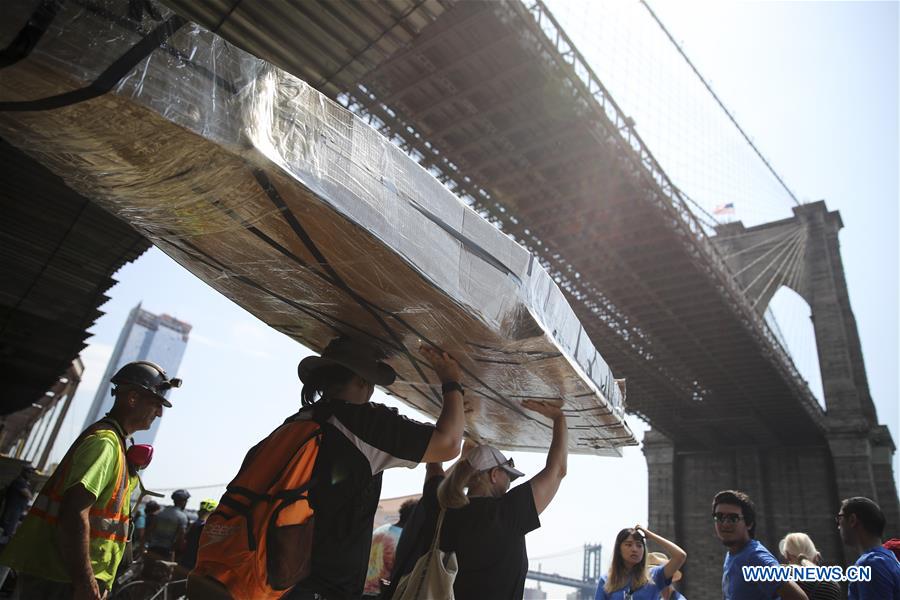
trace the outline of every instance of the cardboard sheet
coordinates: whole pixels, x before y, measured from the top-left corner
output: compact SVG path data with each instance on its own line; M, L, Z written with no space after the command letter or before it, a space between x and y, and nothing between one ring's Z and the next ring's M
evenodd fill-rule
M624 420L624 394L553 280L527 251L482 219L389 140L303 82L152 3L135 15L132 2L68 2L51 14L34 2L6 1L0 35L6 66L0 69L0 135L47 165L73 188L125 220L190 271L271 326L317 351L339 333L354 336L379 347L400 376L388 392L430 415L438 415L441 399L439 382L416 350L423 343L451 352L464 367L467 397L476 401L466 427L471 436L507 449L543 449L550 443L550 422L520 407L525 398L563 402L569 421L572 452L614 455L635 441Z

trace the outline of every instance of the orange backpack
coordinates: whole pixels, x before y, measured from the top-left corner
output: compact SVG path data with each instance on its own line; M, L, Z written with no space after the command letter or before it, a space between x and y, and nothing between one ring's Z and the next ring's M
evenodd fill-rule
M248 452L237 475L228 486L216 510L208 519L201 534L197 563L191 575L196 582L196 575L210 577L226 588L231 597L237 600L272 600L280 598L311 572L311 555L313 536L314 511L309 504L308 493L314 483L312 476L321 443L322 428L307 410L294 415Z

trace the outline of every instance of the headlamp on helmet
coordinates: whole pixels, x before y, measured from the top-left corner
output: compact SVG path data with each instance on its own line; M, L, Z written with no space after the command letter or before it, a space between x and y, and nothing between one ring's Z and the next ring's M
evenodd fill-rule
M172 388L182 387L182 380L178 378L168 378L164 370L158 364L148 361L135 361L122 366L110 380L116 387L110 393L115 396L120 386L140 388L153 394L167 407L172 407L171 403L165 398L165 393Z

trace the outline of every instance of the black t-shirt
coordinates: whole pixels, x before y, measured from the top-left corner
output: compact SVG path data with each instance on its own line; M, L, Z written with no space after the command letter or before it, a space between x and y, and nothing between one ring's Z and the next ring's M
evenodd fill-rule
M368 564L374 516L380 497L383 470L403 466L412 467L420 463L433 433L433 426L416 422L400 415L396 410L377 403L351 404L338 401L330 401L303 410L316 410L323 423L324 434L313 474L316 483L310 494L310 502L315 512L312 559L312 575L298 585L296 589L320 592L330 599L358 598L362 593Z
M530 481L512 489L500 498L479 497L471 498L468 506L447 511L441 533L440 548L446 551L456 551L459 569L454 586L454 593L457 600L520 600L524 594L524 585L528 569L525 534L540 527L539 517L535 506Z

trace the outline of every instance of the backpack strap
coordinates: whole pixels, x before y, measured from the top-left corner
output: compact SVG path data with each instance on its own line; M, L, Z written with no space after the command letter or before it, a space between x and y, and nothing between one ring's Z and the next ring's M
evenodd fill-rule
M304 408L285 419L282 425L288 424L299 421L304 421L315 420L313 412L311 409Z
M286 424L298 421L308 421L312 420L321 425L325 425L334 413L334 407L330 401L323 399L311 405L302 408L297 412L287 418L282 424Z
M259 503L266 502L281 501L282 507L288 503L305 497L311 487L315 484L316 480L312 479L304 485L295 489L278 490L270 494L264 491L254 490L244 486L236 485L233 480L226 488L225 494L220 499L219 507L228 509L234 513L243 517L247 520L248 547L255 551L259 542L254 534L255 528L253 512ZM322 427L309 409L299 411L287 419L279 428L298 422L310 422L315 420L317 427L299 444L298 449L303 449L308 443L315 443L315 439L322 435ZM260 488L269 491L286 472L296 455L290 455L269 483ZM258 454L253 460L259 460ZM246 465L243 465L241 471L243 472Z

